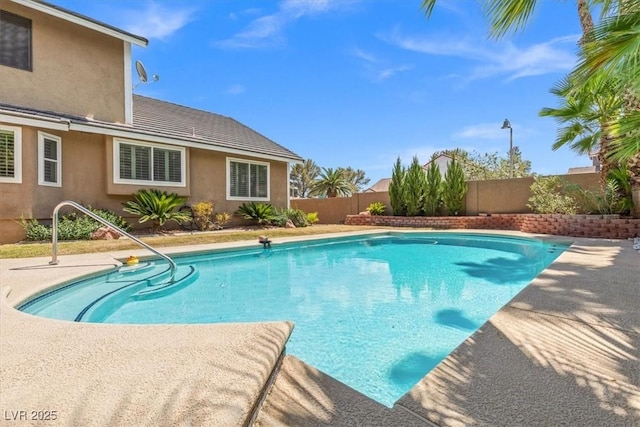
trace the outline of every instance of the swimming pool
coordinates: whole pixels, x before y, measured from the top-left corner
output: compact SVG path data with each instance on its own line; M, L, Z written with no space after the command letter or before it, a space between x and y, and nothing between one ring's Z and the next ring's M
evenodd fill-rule
M61 319L110 323L204 323L291 320L297 325L287 345L287 351L383 404L390 406L524 287L566 248L566 244L544 242L532 239L453 233L386 233L388 234L314 240L300 243L276 245L269 251L261 248L210 252L175 258L179 268L174 286L148 286L166 279L165 266L150 262L72 283L23 304L20 309L28 313Z

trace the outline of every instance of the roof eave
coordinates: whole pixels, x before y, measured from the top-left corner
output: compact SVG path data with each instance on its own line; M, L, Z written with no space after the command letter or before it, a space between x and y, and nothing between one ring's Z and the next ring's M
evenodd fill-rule
M163 135L137 130L124 125L96 122L80 122L76 120L62 117L58 118L38 116L0 109L0 121L4 123L38 127L55 130L68 131L77 131L89 133L107 135L115 137L187 147L238 155L261 158L290 163L302 163L303 159L295 154L288 156L258 152L221 146L184 137Z
M95 20L91 18L66 9L40 0L10 0L13 2L21 5L64 20L99 32L122 40L145 48L148 44L148 39L127 32L105 23Z

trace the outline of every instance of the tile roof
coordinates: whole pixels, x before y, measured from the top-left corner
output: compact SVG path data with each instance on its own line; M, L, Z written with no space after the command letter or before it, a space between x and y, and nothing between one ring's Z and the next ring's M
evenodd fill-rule
M299 160L303 159L298 155L232 118L139 95L133 95L133 125L134 129L164 136L192 140L214 147L220 147Z
M232 118L138 95L133 95L133 125L95 120L73 115L0 103L0 112L7 114L36 119L41 119L57 123L67 123L89 126L99 129L126 132L130 138L145 140L145 135L169 139L177 145L194 144L199 147L216 151L239 152L246 155L258 157L269 156L294 161L302 161L302 157Z
M363 192L387 192L389 188L389 185L391 181L391 178L382 178L375 183L370 187Z

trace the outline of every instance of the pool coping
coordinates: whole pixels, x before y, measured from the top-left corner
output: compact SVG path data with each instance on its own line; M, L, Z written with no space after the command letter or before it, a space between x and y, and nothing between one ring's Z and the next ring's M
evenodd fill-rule
M487 424L525 424L529 421L558 421L562 411L557 402L568 401L570 410L562 421L596 425L598 420L640 422L640 369L625 362L639 359L640 314L631 309L640 303L639 289L625 286L640 274L639 254L631 248L630 241L574 238L488 230L455 230L461 233L495 234L575 242L573 246L410 391L389 411L288 355L255 421L258 425L291 425L291 421L303 419L308 425L341 425L379 413L391 420L440 425ZM0 276L3 288L0 304L1 413L10 415L21 411L56 410L59 424L112 425L188 422L198 425L244 425L250 421L251 410L280 359L293 325L289 322L219 325L113 325L77 324L27 315L11 308L30 296L74 277L112 268L129 255L145 256L145 251L126 251L60 257L60 266L48 266L48 257L0 261ZM612 394L611 403L606 396L594 403L595 389L577 383L590 380L583 375L570 382L571 367L551 373L535 341L542 339L532 331L555 324L565 325L559 331L576 330L589 338L589 331L598 330L596 344L584 344L585 348L605 347L575 365L591 367L590 375L599 379L600 388ZM171 254L216 248L247 247L256 243L247 241L166 249ZM522 400L523 390L533 390L542 395L541 386L554 399ZM571 362L561 340L545 342L549 351L564 355ZM309 392L292 403L290 398L302 389L313 390L326 383L320 396ZM283 242L323 239L331 234L273 240ZM515 385L502 378L509 371L520 382ZM610 291L606 296L599 284L604 280ZM373 234L371 230L336 235ZM552 387L541 384L541 375Z

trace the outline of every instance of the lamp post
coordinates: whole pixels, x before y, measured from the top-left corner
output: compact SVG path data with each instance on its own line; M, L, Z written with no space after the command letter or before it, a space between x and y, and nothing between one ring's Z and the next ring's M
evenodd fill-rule
M509 120L505 119L501 128L502 129L509 129L510 131L510 139L509 160L510 167L509 172L509 178L513 178L513 129Z

